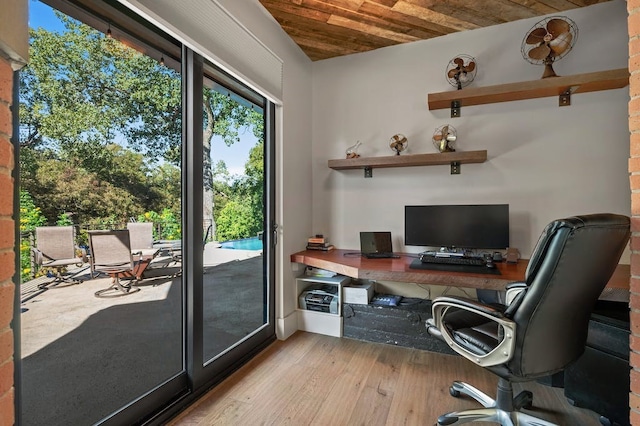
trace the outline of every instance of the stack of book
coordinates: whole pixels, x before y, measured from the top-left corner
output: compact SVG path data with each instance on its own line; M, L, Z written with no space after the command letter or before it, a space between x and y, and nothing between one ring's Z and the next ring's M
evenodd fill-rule
M316 235L316 236L308 238L306 249L311 250L329 251L335 248L334 246L328 242L328 238L321 235Z

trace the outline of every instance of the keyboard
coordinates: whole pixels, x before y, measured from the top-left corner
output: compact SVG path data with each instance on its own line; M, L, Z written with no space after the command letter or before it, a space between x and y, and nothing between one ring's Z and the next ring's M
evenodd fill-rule
M440 256L422 255L420 259L422 263L457 265L482 266L486 266L487 262L485 259L478 257L450 256L452 257Z

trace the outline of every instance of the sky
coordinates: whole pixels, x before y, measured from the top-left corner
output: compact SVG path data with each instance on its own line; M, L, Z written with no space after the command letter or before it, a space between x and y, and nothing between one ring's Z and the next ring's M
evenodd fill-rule
M257 144L257 140L253 135L251 131L243 129L239 131L240 135L240 140L229 147L226 146L220 137L214 136L211 151L213 155L212 159L214 163L223 160L230 174L240 175L244 174L244 166L249 156L249 150ZM52 8L45 4L37 0L29 0L29 25L32 29L41 27L49 31L61 32L64 31L64 27L55 15Z

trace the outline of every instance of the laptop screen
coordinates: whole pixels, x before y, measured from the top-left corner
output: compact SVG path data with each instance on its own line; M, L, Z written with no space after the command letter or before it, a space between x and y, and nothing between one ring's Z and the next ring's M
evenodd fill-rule
M361 253L365 255L372 253L391 253L393 252L391 236L391 232L360 232L360 239Z

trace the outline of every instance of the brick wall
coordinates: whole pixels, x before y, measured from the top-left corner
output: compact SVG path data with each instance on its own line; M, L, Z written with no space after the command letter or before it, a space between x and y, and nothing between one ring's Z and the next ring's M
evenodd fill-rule
M11 175L14 165L14 155L10 139L12 131L12 116L10 108L12 99L13 71L9 63L0 56L0 426L14 425L14 395L13 332L11 328L11 323L13 316L14 284L12 280L15 268L14 259L14 222L12 218L13 210L13 183Z
M631 411L630 416L631 424L640 425L640 0L627 0L628 15L629 43L630 98L629 107L630 149L629 170L630 174L632 227L631 248L632 252L631 263L631 295L630 304L631 314L630 361L632 369L630 374L631 384L630 405Z

